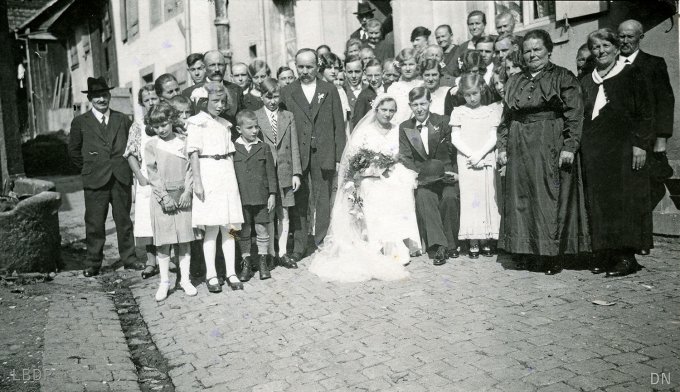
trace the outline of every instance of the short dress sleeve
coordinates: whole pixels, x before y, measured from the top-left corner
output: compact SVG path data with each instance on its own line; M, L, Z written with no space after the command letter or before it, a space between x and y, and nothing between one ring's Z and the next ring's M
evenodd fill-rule
M499 103L494 103L490 105L489 104L490 112L490 124L495 127L499 126L501 122L503 113L503 107L502 103L498 102Z
M141 139L142 126L135 121L129 129L128 141L123 156L126 159L131 156L135 157L139 161L137 162L142 162Z
M451 113L449 125L453 127L460 127L462 123L461 120L461 113L464 107L454 107Z
M203 144L202 131L201 126L189 123L187 126L186 149L187 156L194 152L202 153L203 149Z

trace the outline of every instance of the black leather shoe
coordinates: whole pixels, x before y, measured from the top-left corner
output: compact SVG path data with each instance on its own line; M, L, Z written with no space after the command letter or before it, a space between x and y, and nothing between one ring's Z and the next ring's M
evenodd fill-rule
M84 270L83 271L83 275L86 277L91 277L99 275L100 271L100 269L96 267L89 267Z
M146 266L145 263L143 263L139 261L133 261L125 264L124 265L124 269L129 270L134 270L139 271L144 270Z
M232 282L232 280L228 278L234 277L238 279L239 278L235 275L230 275L226 280L227 283L229 287L233 290L243 290L244 287L242 282L239 280L235 282Z
M478 251L469 251L468 256L472 259L478 259L480 254L480 252Z
M285 255L279 258L278 263L279 265L289 269L297 269L298 267L297 262L287 254L285 254Z
M563 270L560 264L553 264L549 266L548 267L545 271L545 275L555 275L559 273Z
M143 279L147 279L156 275L159 273L158 267L156 266L146 266L144 270L142 271L141 275Z
M433 258L433 265L437 266L445 264L447 259L447 251L445 247L444 246L440 246L438 250L436 252Z
M301 261L303 257L301 253L293 252L290 256L290 257L293 261L297 263Z
M277 257L273 255L266 255L267 260L267 264L269 271L271 271L275 269L278 264L278 257Z
M252 277L253 274L252 269L251 258L252 257L248 256L242 259L242 266L240 274L237 276L238 278L241 282L245 282L249 281Z
M485 257L493 257L493 252L490 247L486 246L481 249L481 255Z
M447 254L448 258L459 258L460 254L458 250L454 248L455 249L448 249Z
M601 266L593 266L589 268L589 269L592 274L600 274L605 272L605 268L604 268Z
M259 255L258 257L259 271L259 276L260 280L265 280L271 278L271 276L267 263L267 256L265 255Z
M206 279L206 285L208 289L209 292L214 293L218 293L222 292L222 287L218 284L220 283L212 284L209 282L213 279L218 279L215 277L210 278Z
M636 252L636 254L644 256L646 256L650 254L650 250L648 249L641 249Z
M641 266L637 262L634 257L630 256L624 256L614 267L612 270L607 272L605 276L608 277L620 277L629 275L635 273L641 269Z

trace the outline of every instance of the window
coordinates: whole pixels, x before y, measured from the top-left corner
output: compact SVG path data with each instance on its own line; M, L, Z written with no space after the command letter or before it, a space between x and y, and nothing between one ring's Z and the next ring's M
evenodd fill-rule
M142 82L143 85L154 82L154 70L155 68L154 63L150 65L145 67L139 70L139 74L141 78Z
M497 15L504 12L510 12L515 18L517 24L516 29L520 29L535 24L548 22L555 17L555 0L538 0L526 1L515 0L511 1L494 1L494 14Z
M253 59L257 58L257 45L255 44L253 44L249 46L249 54L251 59Z

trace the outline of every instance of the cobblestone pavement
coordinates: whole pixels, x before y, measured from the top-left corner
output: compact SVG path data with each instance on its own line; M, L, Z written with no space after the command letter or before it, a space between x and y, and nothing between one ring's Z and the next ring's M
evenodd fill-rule
M41 390L46 392L53 391L67 391L71 392L84 391L139 391L135 367L131 359L112 299L106 294L97 280L80 276L80 270L69 273L59 274L53 282L55 293L50 295L50 304L44 337L43 370L44 375L41 379Z
M177 391L215 390L260 391L402 390L407 391L623 391L680 390L680 294L678 287L680 240L657 239L658 245L652 256L641 258L646 268L633 276L608 279L585 271L568 270L554 276L510 269L510 260L460 258L438 268L422 257L410 264L411 278L400 282L373 281L359 284L324 283L309 273L304 263L299 270L276 269L268 282L255 279L245 285L245 291L210 294L202 284L197 297L187 297L181 292L174 293L160 306L154 300L157 278L135 284L132 289L156 345L174 368L170 374ZM615 305L602 306L591 303L599 299Z

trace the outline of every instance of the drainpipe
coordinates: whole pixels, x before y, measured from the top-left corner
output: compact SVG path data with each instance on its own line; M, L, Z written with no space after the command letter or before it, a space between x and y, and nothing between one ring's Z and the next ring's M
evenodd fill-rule
M226 68L225 75L231 75L231 64L232 56L229 41L229 20L227 14L228 0L214 0L215 5L216 17L214 23L216 27L218 49L225 56L226 62Z

